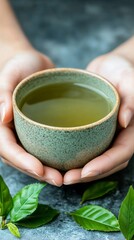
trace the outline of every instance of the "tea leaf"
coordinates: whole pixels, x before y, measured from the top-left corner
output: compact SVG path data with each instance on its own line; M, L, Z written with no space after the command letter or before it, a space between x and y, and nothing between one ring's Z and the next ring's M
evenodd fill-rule
M105 195L111 191L117 188L117 182L115 181L101 181L99 182L94 183L88 188L87 188L83 194L81 204L88 200L96 199L97 198L101 197Z
M59 212L55 209L54 209L47 205L39 204L38 207L34 213L26 218L17 222L17 225L20 225L27 228L36 228L40 226L44 225L52 221L55 217L59 215Z
M0 216L2 216L6 218L6 217L11 209L13 205L13 202L12 197L7 186L2 177L1 175L0 177Z
M16 225L10 222L11 223L6 224L10 232L15 236L19 238L20 238L20 233Z
M112 231L120 231L119 224L117 219L111 212L106 209L96 205L87 205L89 206L85 206L79 209L74 212L70 213L70 214L78 224L87 230L93 230L109 232Z
M10 217L12 222L16 222L20 220L33 213L36 209L38 205L38 198L39 194L43 188L44 188L45 184L37 183L33 184L31 184L26 186L21 190L14 196L13 201L14 204L12 209L10 213Z
M132 186L130 186L129 190L126 196L121 205L119 212L119 222L121 231L127 240L129 240L133 239L134 235L134 190Z

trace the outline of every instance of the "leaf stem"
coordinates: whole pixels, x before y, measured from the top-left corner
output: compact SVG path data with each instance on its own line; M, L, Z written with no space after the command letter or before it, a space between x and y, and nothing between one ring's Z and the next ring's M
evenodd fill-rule
M4 217L5 216L0 216L0 229L2 230L6 228L6 221Z

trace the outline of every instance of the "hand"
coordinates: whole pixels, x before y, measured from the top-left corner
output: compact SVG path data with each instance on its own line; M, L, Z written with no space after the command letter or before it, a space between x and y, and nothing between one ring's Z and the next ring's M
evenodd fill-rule
M49 58L33 49L28 50L19 52L13 54L9 56L5 56L0 62L0 117L1 121L0 126L0 155L5 163L41 181L45 181L57 186L62 186L62 175L56 170L49 167L44 166L40 161L33 156L28 153L18 144L15 136L14 131L12 120L13 120L12 103L12 93L16 85L25 77L37 71L44 70L42 69L50 68L54 67L53 63L49 59Z
M134 152L134 64L124 57L115 53L111 53L99 57L92 62L88 65L87 70L91 71L103 76L111 82L115 86L119 93L121 100L121 104L118 119L120 127L120 130L113 144L110 149L109 149L101 155L92 160L88 163L81 169L74 169L67 172L64 177L64 183L65 185L81 182L88 182L102 178L103 178L116 172L121 170L127 166L129 161L132 156Z

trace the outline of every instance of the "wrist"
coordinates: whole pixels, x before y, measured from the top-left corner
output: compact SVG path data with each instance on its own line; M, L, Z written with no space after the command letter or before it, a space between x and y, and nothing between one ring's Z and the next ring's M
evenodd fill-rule
M24 38L20 37L22 38L17 40L12 41L12 39L3 40L2 38L0 41L0 50L2 58L0 60L0 68L11 58L18 54L25 52L34 51L34 49L30 43L26 38Z
M116 48L112 51L110 52L115 55L115 54L124 58L125 58L133 64L134 64L134 49L133 51L134 47L134 37L131 37L131 38L122 44L118 47Z
M0 17L0 50L2 58L3 56L3 55L8 57L9 56L15 55L18 52L23 51L28 49L32 49L32 47L30 43L24 33L20 26L20 25L8 1L9 0L1 0Z

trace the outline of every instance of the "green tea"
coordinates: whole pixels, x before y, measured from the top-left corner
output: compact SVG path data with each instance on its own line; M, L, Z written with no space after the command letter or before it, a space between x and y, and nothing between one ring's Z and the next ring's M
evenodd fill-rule
M111 105L109 99L102 93L93 89L91 89L84 85L77 83L73 83L67 82L69 83L60 83L52 84L38 88L32 91L26 96L25 96L20 105L20 108L24 115L37 122L51 126L62 127L73 127L80 126L88 124L95 122L104 117L111 111Z

